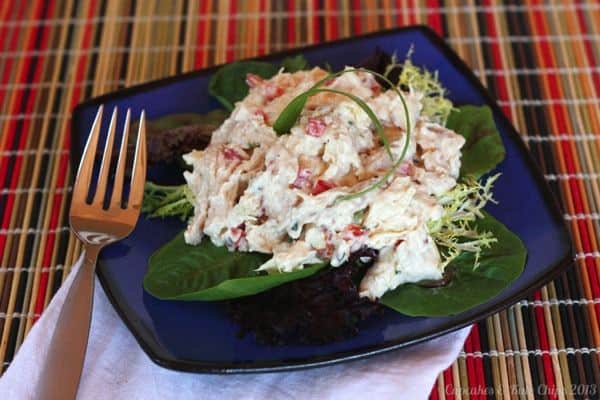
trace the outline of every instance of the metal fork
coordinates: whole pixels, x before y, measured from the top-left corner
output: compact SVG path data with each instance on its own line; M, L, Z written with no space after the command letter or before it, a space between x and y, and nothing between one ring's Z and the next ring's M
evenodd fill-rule
M113 110L96 188L91 205L86 201L90 186L99 137L103 110L101 105L95 117L79 167L73 191L70 212L70 221L71 229L84 245L84 260L73 281L60 314L53 334L37 388L37 399L75 399L83 366L90 328L94 281L94 272L98 254L102 247L126 237L133 229L139 216L143 197L143 189L146 173L145 113L142 111L139 125L129 197L126 207L122 207L122 199L131 112L127 112L116 170L113 189L108 208L103 208L107 187L117 120L117 108Z

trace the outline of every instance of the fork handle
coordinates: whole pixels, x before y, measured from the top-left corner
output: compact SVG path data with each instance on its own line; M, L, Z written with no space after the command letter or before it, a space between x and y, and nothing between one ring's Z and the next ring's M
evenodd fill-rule
M85 250L83 263L76 273L58 318L40 374L36 399L59 400L76 398L85 356L90 328L94 286L94 271L100 247L87 245Z

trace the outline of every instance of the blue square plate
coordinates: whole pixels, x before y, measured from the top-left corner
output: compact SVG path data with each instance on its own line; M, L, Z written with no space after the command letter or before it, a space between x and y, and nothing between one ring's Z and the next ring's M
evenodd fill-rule
M488 105L493 109L495 120L507 150L506 158L498 168L502 174L493 191L500 204L490 206L488 210L522 239L528 250L528 259L523 273L512 285L490 301L455 316L438 318L418 318L405 316L389 310L381 317L364 321L357 337L328 345L302 345L270 346L258 344L250 334L242 339L237 337L238 327L226 315L221 303L160 301L144 292L142 284L149 255L185 227L179 220L148 220L142 217L133 233L126 239L103 250L98 269L98 276L111 302L140 345L153 361L165 367L185 371L220 373L277 371L324 365L381 353L423 341L463 327L502 309L523 298L534 289L547 282L572 261L571 243L561 216L541 174L535 166L518 134L471 71L443 41L426 27L410 27L305 48L264 57L270 61L278 61L288 55L303 54L312 65L322 65L327 62L335 69L354 64L369 56L377 47L389 53L405 54L414 45L413 62L432 71L437 70L441 81L448 88L451 100L456 104ZM207 94L208 81L215 67L133 87L87 101L76 108L73 117L73 161L76 166L99 104L124 109L130 106L135 116L145 109L150 119L173 113L197 112L203 113L218 107L218 103ZM148 179L164 182L182 181L180 175L161 165L149 168ZM105 127L110 117L105 113Z

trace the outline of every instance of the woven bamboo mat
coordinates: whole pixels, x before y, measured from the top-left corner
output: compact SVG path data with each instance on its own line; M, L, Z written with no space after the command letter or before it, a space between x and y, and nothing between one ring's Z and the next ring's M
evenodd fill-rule
M600 143L600 4L589 2L523 3L507 5L491 0L480 3L453 0L279 1L169 1L147 0L130 3L122 0L58 1L0 1L0 361L4 371L31 328L65 278L81 247L68 231L67 209L71 187L69 159L71 109L84 99L137 83L232 60L402 25L427 24L443 36L488 87L524 138L560 202L576 246L577 262L568 272L524 301L475 325L457 361L441 375L431 394L432 399L535 398L544 394L553 399L596 398L600 389L600 254L599 247Z

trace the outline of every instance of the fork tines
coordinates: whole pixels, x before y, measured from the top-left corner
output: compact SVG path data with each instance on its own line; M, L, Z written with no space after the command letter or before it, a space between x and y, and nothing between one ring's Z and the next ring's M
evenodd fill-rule
M86 201L88 196L97 150L104 107L101 105L98 110L83 153L73 191L72 204L90 203ZM126 207L141 208L143 196L143 187L145 179L146 151L145 126L145 111L142 110L140 117L132 172L131 187ZM115 107L111 117L95 192L90 205L100 208L103 206L109 180L109 172L111 168L112 153L117 123L117 107ZM109 198L108 209L122 206L123 187L127 160L127 152L131 110L127 109L122 135L119 154L114 176L113 191Z

